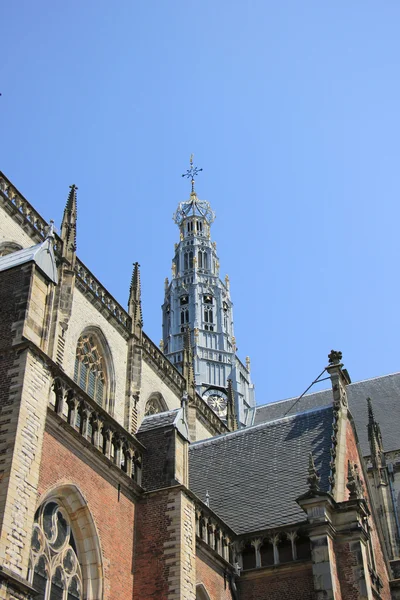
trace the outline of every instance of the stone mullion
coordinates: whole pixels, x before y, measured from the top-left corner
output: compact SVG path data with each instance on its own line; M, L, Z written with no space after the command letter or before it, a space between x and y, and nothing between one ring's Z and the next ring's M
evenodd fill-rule
M89 435L89 426L92 412L89 406L83 401L81 401L79 409L81 415L80 432L85 439L88 439Z
M256 568L262 567L261 566L261 557L260 548L262 544L262 538L256 538L251 541L251 544L254 548L255 552L256 564Z
M77 397L73 392L69 391L67 396L68 414L67 418L68 422L71 426L75 428L77 420L79 401Z
M112 442L114 434L114 430L109 427L103 429L104 443L103 447L104 449L104 454L107 458L111 460L111 452Z
M215 528L214 534L215 544L215 549L219 555L220 554L222 557L222 545L221 532L219 529Z
M269 538L273 547L273 551L274 563L276 565L278 565L280 561L279 556L279 550L278 546L280 538L279 534L273 534Z
M204 542L208 543L208 518L204 516L203 518L204 524L202 532L202 538Z
M55 404L55 412L60 415L64 414L63 413L64 403L67 392L65 388L61 383L59 380L55 380L53 385L53 389L56 397Z
M118 468L121 468L121 462L122 448L123 442L121 438L120 438L118 434L117 433L114 437L115 442L114 443L115 454L114 457L114 462Z
M95 447L99 449L100 445L100 434L103 427L103 422L101 418L95 413L93 413L91 418L92 430L92 443Z
M134 451L132 447L128 446L126 450L126 472L129 477L132 477L133 471L133 463Z
M142 473L142 458L139 452L135 451L134 468L134 479L138 485L141 485Z
M291 531L287 533L287 535L291 543L292 553L292 557L293 561L296 561L297 559L297 549L296 545L297 533L296 531Z

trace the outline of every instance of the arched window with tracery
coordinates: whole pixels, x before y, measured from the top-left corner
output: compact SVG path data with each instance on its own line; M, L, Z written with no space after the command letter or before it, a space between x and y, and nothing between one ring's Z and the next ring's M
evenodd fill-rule
M169 410L161 394L157 392L151 395L147 402L145 406L145 411L144 416L148 416L160 413Z
M82 334L78 341L76 352L74 375L74 379L84 391L96 401L101 407L106 407L106 398L108 383L107 370L104 352L100 343L95 334L92 333Z
M14 252L18 251L22 249L22 246L14 242L4 242L0 244L0 257L5 256Z
M67 511L58 501L50 500L42 505L37 511L32 535L29 578L33 586L38 591L37 600L83 600L83 590L82 573L75 540L72 532L70 520Z

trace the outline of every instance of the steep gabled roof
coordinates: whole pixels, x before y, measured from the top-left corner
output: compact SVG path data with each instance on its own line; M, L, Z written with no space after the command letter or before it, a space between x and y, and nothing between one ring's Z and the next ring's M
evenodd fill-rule
M36 245L13 252L2 257L0 257L0 271L4 271L30 262L35 262L40 269L55 283L58 283L57 269L53 249L54 240L53 237L48 237L43 241Z
M328 491L332 440L333 408L329 406L240 430L226 435L195 443L189 448L190 480L190 489L204 501L208 490L211 509L215 512L238 534L286 525L306 520L306 515L296 502L296 498L308 491L307 480L310 452L312 452L318 472L321 477L320 486L321 491Z
M400 373L388 375L353 383L347 386L347 391L349 407L355 421L362 452L366 456L370 454L367 433L368 416L367 397L371 398L376 421L380 424L382 434L384 451L398 450L400 446L399 435L400 411ZM318 407L330 405L333 400L331 389L312 394L308 394L295 404L296 398L289 399L257 407L255 418L255 424L266 422L288 415L297 413Z

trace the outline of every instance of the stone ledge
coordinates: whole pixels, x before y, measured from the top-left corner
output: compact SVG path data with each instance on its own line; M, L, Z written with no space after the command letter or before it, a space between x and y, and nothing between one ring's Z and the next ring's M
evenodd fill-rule
M35 598L38 593L27 580L16 574L4 566L0 565L0 580L6 581L8 586L26 595L26 598Z

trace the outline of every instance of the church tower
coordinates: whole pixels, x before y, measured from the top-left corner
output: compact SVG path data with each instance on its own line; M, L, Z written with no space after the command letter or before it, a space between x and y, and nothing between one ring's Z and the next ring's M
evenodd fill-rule
M195 190L195 177L203 169L197 169L193 164L193 154L190 160L190 169L182 176L191 179L191 191L189 199L180 203L173 217L180 230L180 240L175 246L175 252L172 264L172 280L165 280L165 299L162 307L163 317L163 338L161 343L165 354L178 369L182 371L185 332L189 331L193 354L193 363L196 386L196 390L221 418L226 420L229 406L229 394L233 394L238 427L252 424L255 404L254 387L251 381L250 370L250 361L247 356L245 366L236 355L236 345L233 322L233 306L230 295L230 287L228 275L222 282L219 276L220 267L215 242L211 240L210 229L216 215L207 201L199 200Z

